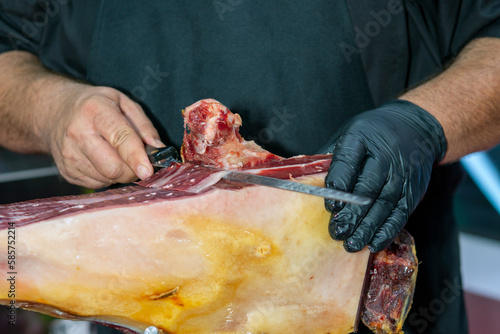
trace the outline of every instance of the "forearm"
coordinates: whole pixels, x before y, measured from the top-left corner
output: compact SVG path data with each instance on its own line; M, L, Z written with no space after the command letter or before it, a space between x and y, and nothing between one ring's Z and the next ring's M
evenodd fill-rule
M54 116L54 98L61 97L63 88L77 83L71 80L48 71L35 56L27 52L16 51L0 54L0 72L2 76L0 83L0 123L3 127L0 131L0 145L8 149L22 153L49 153L50 149L43 129L45 125Z
M462 51L451 66L438 76L422 85L402 95L400 99L407 100L421 107L433 115L442 124L448 145L448 149L442 163L452 162L469 153L490 148L500 142L500 39L490 38L482 38L473 41Z
M61 174L70 182L92 188L100 188L116 182L127 183L136 179L149 177L154 172L144 149L144 143L154 146L162 145L156 130L140 106L118 90L108 87L95 87L48 71L35 56L25 52L12 51L0 55L0 119L0 145L17 152L26 153L44 153L51 154Z

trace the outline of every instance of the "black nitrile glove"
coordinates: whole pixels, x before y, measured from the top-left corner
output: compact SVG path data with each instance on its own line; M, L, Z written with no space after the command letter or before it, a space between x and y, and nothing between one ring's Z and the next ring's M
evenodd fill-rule
M344 248L350 252L359 251L367 245L372 252L377 252L387 247L403 228L412 212L422 198L427 189L433 165L441 161L446 151L447 146L442 127L434 117L419 107L407 101L395 100L373 110L365 112L353 118L341 129L333 148L332 162L325 180L326 186L370 197L374 199L371 205L360 206L349 203L345 204L329 200L325 201L326 207L332 214L329 226L329 232L333 239L344 240Z

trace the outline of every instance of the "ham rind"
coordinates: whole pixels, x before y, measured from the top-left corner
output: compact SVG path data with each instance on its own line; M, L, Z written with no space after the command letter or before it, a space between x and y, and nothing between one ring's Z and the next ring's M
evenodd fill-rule
M134 186L94 194L46 199L0 206L0 242L6 246L9 223L16 223L16 303L48 313L85 318L100 322L110 323L142 333L148 326L155 326L165 333L349 333L354 330L369 254L367 250L354 254L345 253L341 243L331 239L326 232L329 219L322 198L258 186L230 187L214 184L193 193L192 174L180 181L181 172L173 188ZM281 175L292 175L294 180L322 186L327 164L324 159L298 158L271 168L248 170L254 173ZM2 304L8 304L7 255L5 246L0 253L0 297Z
M389 247L375 254L370 270L370 282L366 298L362 315L362 322L376 334L397 333L403 333L401 330L407 315L410 309L417 276L418 262L415 253L415 246L413 238L408 232L402 231Z
M217 185L217 187L224 187L229 184L233 185L239 188L249 185L245 184L221 180L226 173L222 170L212 168L188 163L181 164L177 163L173 163L167 168L162 169L146 180L140 182L139 185L156 188L181 190L185 192L194 193L199 193L208 189L213 185ZM276 162L263 164L258 167L249 167L240 171L242 172L276 178L285 179L293 178L311 174L327 172L331 161L331 155L315 155L313 156L298 156Z

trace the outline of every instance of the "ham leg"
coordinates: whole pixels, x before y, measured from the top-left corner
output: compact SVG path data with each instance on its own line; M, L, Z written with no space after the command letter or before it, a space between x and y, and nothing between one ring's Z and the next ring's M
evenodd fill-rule
M8 223L15 223L17 233L16 248L16 302L46 311L52 309L55 315L59 309L65 314L113 324L139 332L152 325L167 333L348 333L354 330L369 253L365 251L355 254L346 254L341 243L331 240L327 233L328 216L321 198L257 186L234 189L229 185L219 187L213 185L202 191L190 192L189 182L194 176L192 171L181 190L136 186L89 195L37 200L0 207L0 243L6 245ZM7 256L3 248L0 257L0 300L8 305ZM301 164L285 167L302 182L319 185L323 183L324 172L300 176Z
M187 108L184 114L186 130L182 152L185 163L172 165L137 185L93 194L37 200L0 206L0 244L7 245L15 233L14 253L15 263L11 264L7 246L0 249L0 302L67 318L82 318L116 327L127 333L141 333L149 326L156 326L161 333L329 333L346 334L356 330L359 314L363 310L363 320L375 333L399 333L411 302L416 272L416 260L410 236L401 238L386 251L376 254L370 277L366 302L363 291L370 254L367 249L354 254L345 252L341 242L332 240L327 233L329 217L321 198L276 189L245 185L221 179L219 171L200 168L197 164L228 168L321 186L330 163L330 156L299 156L285 160L240 137L238 130L242 120L215 100L203 100ZM406 267L406 275L393 276L391 272L398 272ZM9 294L14 283L14 296Z

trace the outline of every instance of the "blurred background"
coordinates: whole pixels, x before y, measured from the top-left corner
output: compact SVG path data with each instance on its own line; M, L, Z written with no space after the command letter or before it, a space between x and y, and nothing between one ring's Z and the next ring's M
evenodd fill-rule
M466 304L471 334L500 333L500 323L497 319L500 313L500 146L489 151L477 153L463 159L462 164L468 173L459 188L455 203L455 213L461 230L460 241L461 246L463 283L466 294ZM40 156L20 155L0 149L0 204L4 204L39 198L85 193L89 190L68 184L59 176L51 158ZM97 333L96 328L85 322L60 321L47 316L32 312L17 310L17 326L9 326L7 320L8 309L0 306L0 334L92 334Z

